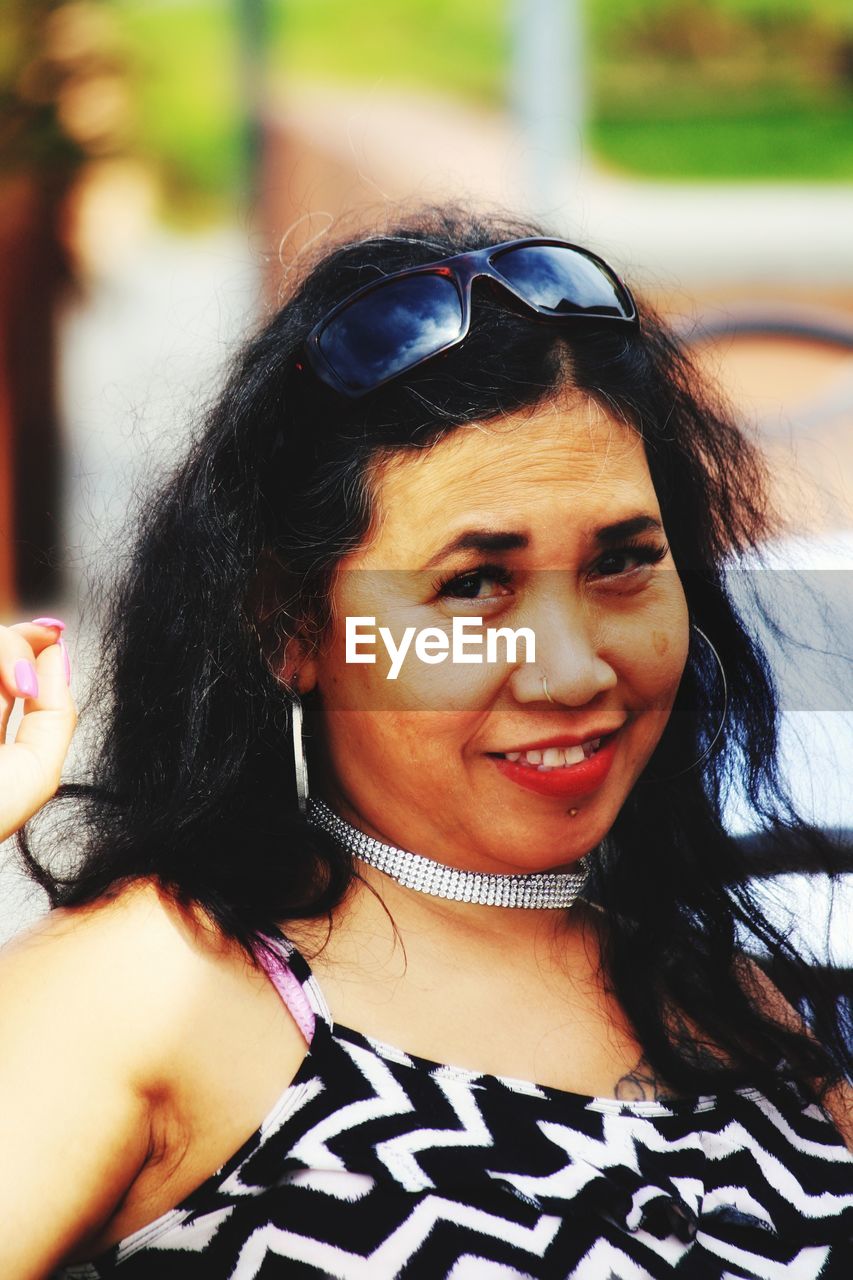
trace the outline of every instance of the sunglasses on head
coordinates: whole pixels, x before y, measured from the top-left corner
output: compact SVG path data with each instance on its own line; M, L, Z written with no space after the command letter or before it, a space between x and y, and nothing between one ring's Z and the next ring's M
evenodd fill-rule
M364 285L335 306L307 335L305 353L316 375L336 391L352 398L359 398L464 341L470 327L472 282L479 277L492 280L542 320L581 321L639 327L637 308L629 291L606 262L588 250L557 239L531 238L510 241L395 272Z

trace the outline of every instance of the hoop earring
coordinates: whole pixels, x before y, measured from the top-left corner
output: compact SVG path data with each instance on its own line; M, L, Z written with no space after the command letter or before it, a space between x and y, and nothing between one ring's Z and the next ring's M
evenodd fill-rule
M701 756L686 768L665 777L654 777L647 780L659 782L664 781L668 782L683 775L697 767L708 756L723 730L728 712L728 684L725 671L720 657L715 647L707 636L695 623L690 623L691 627L701 636L711 650L717 663L722 677L724 700L723 715L717 731Z
M305 756L303 734L303 713L301 701L297 693L292 693L290 700L290 715L297 800L299 812L304 816L307 812L309 792L307 762Z

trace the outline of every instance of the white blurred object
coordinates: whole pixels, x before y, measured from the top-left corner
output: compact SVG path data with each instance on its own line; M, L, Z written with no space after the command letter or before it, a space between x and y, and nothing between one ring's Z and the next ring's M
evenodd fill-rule
M832 898L825 878L812 878L791 873L758 882L759 897L769 919L789 933L789 941L804 956L818 964L830 962L843 967L853 967L853 938L850 931L853 918L853 874L840 879Z
M584 34L580 0L515 0L510 9L512 36L512 71L511 96L515 116L522 130L521 163L526 203L531 213L538 218L553 217L565 197L564 185L567 177L572 187L578 183L583 166L586 101Z
M765 648L777 683L781 705L780 741L783 770L804 816L824 827L853 828L853 564L853 529L827 534L791 537L764 547L760 564L751 556L731 565L728 583L746 625ZM794 642L790 644L774 635L750 599L754 591ZM733 800L727 815L730 830L743 831L754 829L741 800Z
M780 763L800 815L819 827L853 831L853 555L853 530L840 530L831 534L790 537L765 547L760 569L752 559L739 562L729 580L733 595L742 605L745 621L765 647L778 685L782 710L780 722ZM773 922L792 930L792 942L818 962L853 967L853 875L845 875L839 883L831 916L827 878L787 874L759 883L760 896ZM753 586L791 637L802 644L789 646L772 635L746 599ZM742 797L733 797L724 817L729 830L740 834L755 829Z

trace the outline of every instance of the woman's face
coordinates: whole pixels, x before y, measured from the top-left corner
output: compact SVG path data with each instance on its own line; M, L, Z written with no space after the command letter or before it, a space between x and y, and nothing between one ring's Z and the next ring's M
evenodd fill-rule
M522 872L567 866L605 837L665 728L687 657L689 617L639 435L585 398L455 431L427 450L397 454L374 473L376 518L365 544L342 561L332 593L333 622L321 647L296 668L300 690L316 689L315 733L322 734L321 751L312 750L311 789L367 833L455 866L495 872ZM535 661L527 662L523 640L513 657L499 637L490 656L485 636L491 629L523 627L534 633ZM466 628L469 639L454 661L452 642L457 619L483 618ZM577 762L578 745L612 734L590 758ZM409 649L394 662L379 628L399 653L408 628Z

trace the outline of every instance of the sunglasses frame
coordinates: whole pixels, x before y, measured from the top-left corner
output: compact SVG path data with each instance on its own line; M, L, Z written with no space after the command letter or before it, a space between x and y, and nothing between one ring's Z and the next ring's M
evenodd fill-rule
M509 241L403 269L369 282L343 299L314 326L305 339L305 352L314 371L328 386L351 399L359 399L461 343L470 331L472 283L477 277L494 280L527 309L543 319L564 323L591 321L639 327L638 310L631 292L610 265L590 250L560 239L537 237ZM422 275L435 275L451 280L456 289L461 307L461 331L455 338L366 388L356 389L344 384L327 360L320 346L320 338L338 316L362 298L397 280L416 277ZM630 306L630 314L619 316L590 313L559 315L528 300L503 276L492 261L493 257L516 248L530 248L538 246L565 248L573 251L603 269L604 274L615 281Z

